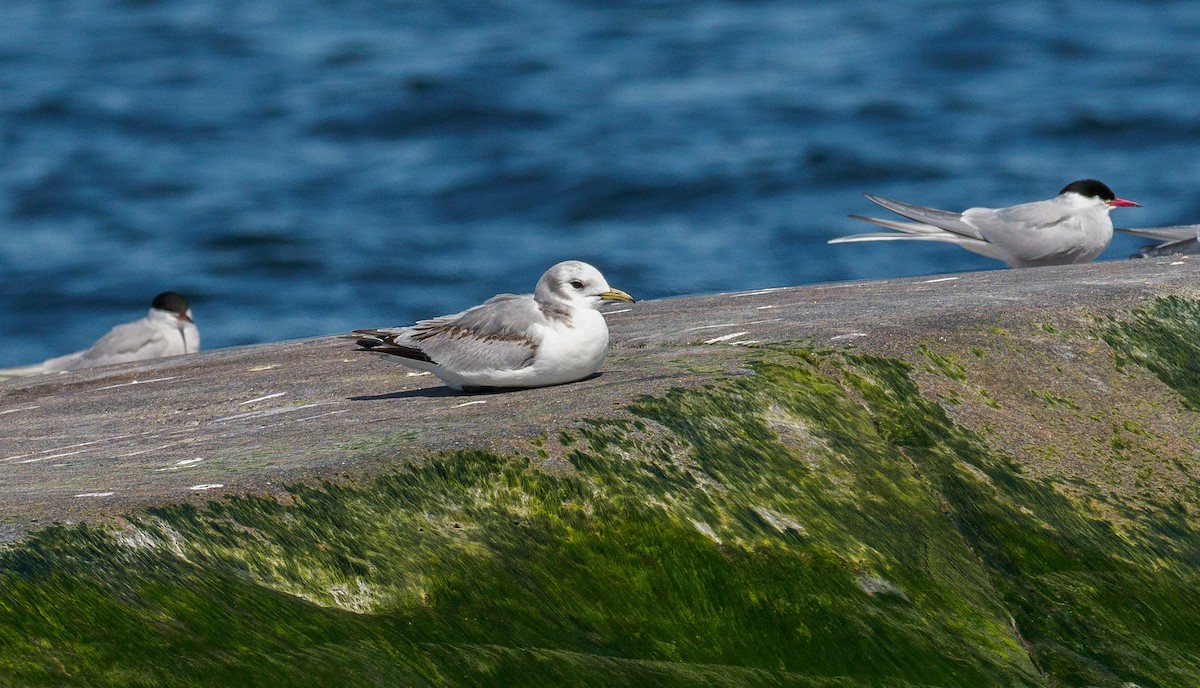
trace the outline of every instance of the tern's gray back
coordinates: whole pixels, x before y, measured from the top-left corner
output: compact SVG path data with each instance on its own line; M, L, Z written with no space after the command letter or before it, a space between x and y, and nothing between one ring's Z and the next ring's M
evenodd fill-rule
M178 335L178 341L171 340L162 329L155 327L146 319L118 325L111 330L86 351L82 352L75 368L90 367L130 361L147 359L182 353L184 349L182 335Z
M970 218L972 222L977 222L985 235L999 231L1013 232L1016 226L1036 231L1061 226L1065 223L1078 217L1078 214L1066 205L1050 200L1029 203L993 210L989 213Z

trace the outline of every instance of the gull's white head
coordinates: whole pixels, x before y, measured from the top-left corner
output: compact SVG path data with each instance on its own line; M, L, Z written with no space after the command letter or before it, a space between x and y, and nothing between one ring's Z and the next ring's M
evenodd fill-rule
M537 284L535 291L535 299L541 304L554 304L572 307L587 307L596 308L604 301L619 301L634 302L633 298L623 291L610 287L602 274L595 267L580 261L564 261L553 266L542 275Z
M1060 191L1060 197L1064 197L1070 202L1081 207L1098 207L1106 212L1108 212L1117 207L1140 207L1138 203L1117 197L1113 191L1104 183L1094 179L1083 179L1071 183Z

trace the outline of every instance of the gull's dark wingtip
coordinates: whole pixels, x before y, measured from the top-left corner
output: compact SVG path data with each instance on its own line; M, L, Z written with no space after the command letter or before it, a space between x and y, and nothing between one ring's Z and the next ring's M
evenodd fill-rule
M356 342L362 351L369 351L397 356L402 358L436 364L430 356L420 349L415 347L396 343L394 333L387 333L376 330L355 330L354 334L358 336Z

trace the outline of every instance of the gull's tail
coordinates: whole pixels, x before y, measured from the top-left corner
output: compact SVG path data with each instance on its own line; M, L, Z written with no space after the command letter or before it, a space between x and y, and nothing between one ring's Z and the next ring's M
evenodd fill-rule
M410 344L402 343L397 339L407 336L409 328L395 328L393 329L356 330L351 335L356 338L356 343L364 350L393 355L403 358L425 363L435 364L431 357L420 349Z

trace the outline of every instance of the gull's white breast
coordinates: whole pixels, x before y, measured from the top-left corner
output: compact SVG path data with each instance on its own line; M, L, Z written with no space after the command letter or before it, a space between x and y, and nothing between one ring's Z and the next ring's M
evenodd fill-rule
M530 372L538 384L555 384L577 380L592 374L597 370L605 358L609 341L608 328L602 315L589 307L575 310L569 323L555 319L545 329Z

